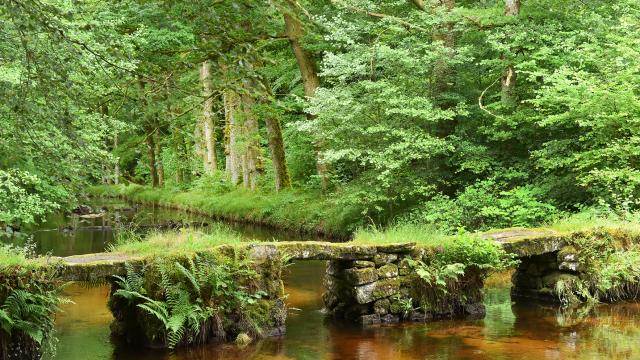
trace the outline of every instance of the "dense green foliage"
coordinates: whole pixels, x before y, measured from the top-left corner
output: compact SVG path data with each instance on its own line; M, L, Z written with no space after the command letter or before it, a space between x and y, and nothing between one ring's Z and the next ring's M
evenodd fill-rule
M156 257L150 260L142 267L128 264L126 276L117 276L116 289L110 302L110 307L118 320L141 327L144 341L155 345L166 346L172 349L180 345L202 344L215 340L233 339L237 335L243 333L255 337L261 336L264 328L272 321L265 312L270 310L269 294L261 289L259 284L263 275L255 270L250 261L238 254L227 255L204 253L199 256L175 257ZM281 263L269 269L277 272L274 276L279 277Z
M59 305L65 300L61 295L61 282L56 277L56 268L52 266L43 266L38 261L27 258L28 254L24 250L15 248L4 244L0 249L0 357L4 359L21 357L28 358L41 355L44 351L50 353L55 352L54 321L54 315L59 309Z
M175 191L215 198L218 204L197 204L212 213L285 223L302 219L281 217L281 202L321 203L304 214L332 221L324 226L349 230L345 224L386 223L395 220L435 224L447 231L540 224L593 205L622 211L638 209L638 151L640 6L636 0L409 1L335 0L325 2L218 0L188 2L123 0L115 3L97 0L80 3L57 0L4 1L0 17L4 25L0 42L0 92L5 100L0 106L0 223L14 225L32 222L51 209L72 207L80 187L97 182L129 182L167 188L164 196L192 203L199 202ZM327 215L325 204L345 211ZM322 221L305 219L305 227L316 227ZM275 189L292 195L269 195ZM246 215L259 208L264 214ZM256 201L251 208L240 204Z

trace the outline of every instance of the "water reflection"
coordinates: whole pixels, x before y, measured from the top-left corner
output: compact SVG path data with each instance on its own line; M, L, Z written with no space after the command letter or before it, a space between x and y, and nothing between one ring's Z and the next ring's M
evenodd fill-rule
M116 233L124 227L137 229L139 231L173 228L177 226L191 226L205 229L210 225L220 222L203 215L151 205L136 205L117 199L96 199L94 203L88 203L95 213L84 217L73 214L54 213L49 216L43 224L30 228L26 228L19 234L3 241L23 246L27 240L32 241L35 245L36 254L48 254L56 256L66 256L100 252L105 251L114 240ZM286 233L262 226L236 223L224 225L236 230L243 238L250 240L269 241L278 240L309 240L309 237L295 233Z
M488 288L486 297L487 315L484 320L466 321L455 320L418 324L364 328L333 323L321 313L321 278L325 266L323 262L311 261L291 265L286 281L290 314L287 324L287 335L281 338L265 339L243 349L230 345L213 344L188 350L180 350L173 353L144 349L133 349L110 341L108 325L111 317L106 307L108 289L104 287L86 289L75 285L67 290L76 305L65 305L65 312L56 320L60 339L57 358L67 360L94 359L157 360L262 359L266 360L297 359L313 360L342 359L380 360L386 359L640 359L637 347L640 336L640 304L599 305L580 315L581 321L567 321L572 314L553 307L529 302L511 302L508 288Z

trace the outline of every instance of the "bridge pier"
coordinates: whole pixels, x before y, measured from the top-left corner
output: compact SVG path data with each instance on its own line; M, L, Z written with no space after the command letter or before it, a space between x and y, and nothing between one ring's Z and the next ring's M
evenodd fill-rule
M371 258L362 260L329 260L324 281L326 292L322 295L326 310L337 319L363 325L372 325L408 321L425 322L434 319L449 317L482 318L485 313L482 297L483 278L480 271L470 270L456 282L456 289L450 292L439 288L434 284L426 284L409 265L408 259L421 260L429 254L418 250L403 252L379 252Z

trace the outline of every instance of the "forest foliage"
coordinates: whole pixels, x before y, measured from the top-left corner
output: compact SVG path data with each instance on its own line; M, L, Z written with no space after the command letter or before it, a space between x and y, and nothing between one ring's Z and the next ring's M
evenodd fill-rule
M94 183L132 183L177 190L216 194L233 193L239 186L268 197L277 191L310 193L331 201L339 208L357 209L363 222L386 223L393 221L436 224L449 230L536 225L592 206L624 212L638 208L640 139L638 125L640 110L640 4L635 0L481 0L329 0L325 1L287 0L117 1L5 0L0 11L0 95L0 224L17 226L34 222L51 210L72 208L83 188Z

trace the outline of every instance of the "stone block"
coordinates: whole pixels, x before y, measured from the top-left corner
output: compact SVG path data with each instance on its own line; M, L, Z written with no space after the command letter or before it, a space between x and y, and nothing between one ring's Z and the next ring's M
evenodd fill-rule
M373 260L376 266L379 267L387 264L392 263L398 259L398 258L397 254L385 253L379 253L374 256Z
M391 303L389 299L380 299L375 302L373 308L375 313L382 316L388 314L389 312L390 307Z
M389 324L394 324L399 322L400 320L399 316L398 315L388 314L383 316L380 319L382 323Z
M389 297L399 292L400 288L400 280L397 278L390 278L363 285L354 287L353 294L357 302L361 304L366 304L384 298Z
M349 284L354 285L360 285L372 283L378 280L378 276L377 272L375 268L366 268L360 269L356 268L352 268L344 271L345 279Z
M357 268L364 268L375 267L375 263L371 261L361 260L356 260L352 262L352 267Z
M410 320L416 322L427 322L432 320L433 319L433 315L429 313L424 313L416 311L412 311L409 317Z
M397 277L399 272L398 273L398 268L395 264L392 263L384 265L377 269L377 272L378 278L383 279L395 277Z
M359 321L361 325L371 325L380 324L381 320L379 315L377 314L371 314L367 315L364 315L360 316Z

